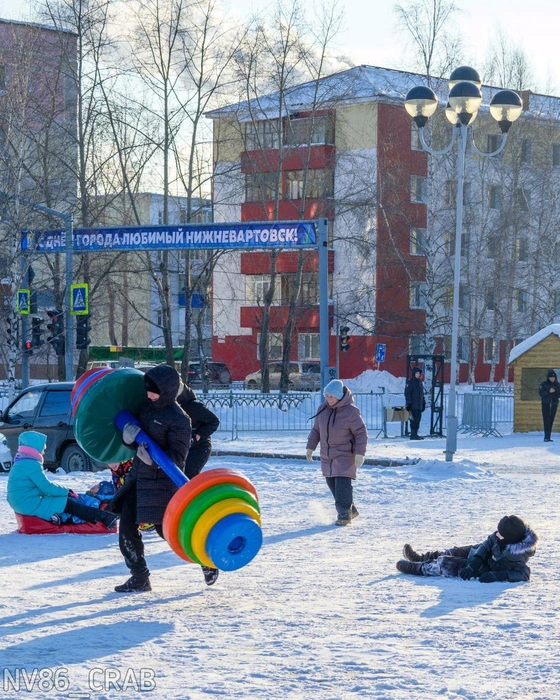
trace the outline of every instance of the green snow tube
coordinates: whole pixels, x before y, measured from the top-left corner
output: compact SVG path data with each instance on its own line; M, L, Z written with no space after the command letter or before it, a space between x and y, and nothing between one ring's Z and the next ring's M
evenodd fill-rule
M131 459L136 452L122 442L122 433L115 425L114 420L119 411L126 410L138 415L140 408L148 401L144 384L144 373L131 368L124 368L110 371L89 386L79 400L74 417L74 430L77 443L91 458L104 463L115 463Z

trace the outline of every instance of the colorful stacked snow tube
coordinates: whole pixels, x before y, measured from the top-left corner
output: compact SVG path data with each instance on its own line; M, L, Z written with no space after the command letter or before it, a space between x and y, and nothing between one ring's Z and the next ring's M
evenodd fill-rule
M227 571L237 570L252 561L262 545L260 509L255 487L244 475L233 469L221 468L205 471L190 480L179 470L148 434L141 430L136 439L137 443L145 443L152 458L166 473L179 488L166 510L163 523L164 536L173 550L184 560ZM130 368L116 370L104 368L87 372L77 381L71 397L76 437L78 443L90 457L103 462L115 462L124 461L134 455L134 450L122 443L122 430L128 422L139 423L135 416L146 399L143 373Z

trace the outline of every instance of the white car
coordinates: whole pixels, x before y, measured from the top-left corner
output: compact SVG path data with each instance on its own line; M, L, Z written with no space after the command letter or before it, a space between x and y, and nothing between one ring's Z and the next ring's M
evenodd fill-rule
M8 445L7 440L4 434L0 433L0 472L9 472L12 466L13 459L12 454Z

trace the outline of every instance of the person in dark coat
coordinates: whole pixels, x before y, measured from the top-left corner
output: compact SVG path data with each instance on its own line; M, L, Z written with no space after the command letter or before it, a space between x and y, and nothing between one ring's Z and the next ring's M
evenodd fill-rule
M319 443L322 472L326 479L327 485L333 495L338 517L335 524L339 526L347 526L359 514L353 502L353 488L352 481L357 477L357 471L364 463L368 437L367 429L358 407L354 405L352 393L340 380L336 379L328 383L324 389L325 402L321 404L314 418L314 424L307 441L306 456L309 462L313 461L313 452Z
M552 442L551 434L554 421L557 410L560 393L560 387L558 382L556 373L554 369L548 369L546 380L541 383L539 387L539 394L541 399L541 403L544 431L544 442Z
M426 406L423 384L421 378L422 371L420 367L415 367L412 372L412 376L407 382L405 389L406 410L411 414L410 423L410 440L423 440L424 438L418 435L422 414Z
M184 470L186 476L190 479L199 474L210 458L212 447L211 436L219 426L219 418L198 399L194 391L186 384L176 400L191 420L192 428L192 439Z
M144 546L138 523L153 523L159 536L163 538L162 523L166 507L177 490L172 480L152 460L145 445L139 443L132 466L126 475L124 484L117 492L109 507L114 512L120 512L119 547L132 576L123 584L115 587L116 592L142 592L151 590L150 575L144 556ZM160 365L146 372L144 380L148 401L141 408L138 416L141 428L157 443L179 469L183 471L191 440L191 421L176 401L181 385L180 378L175 369L167 365ZM127 424L123 431L123 441L129 445L134 444L140 428L133 424ZM206 582L211 585L217 578L216 570L211 568L212 576L210 581L207 577L203 567Z
M482 583L530 581L530 569L526 562L535 554L538 536L518 515L505 516L499 521L497 530L482 543L421 554L416 553L408 543L404 546L403 553L406 558L397 562L397 569L402 573L423 576L461 577L463 580L476 579Z

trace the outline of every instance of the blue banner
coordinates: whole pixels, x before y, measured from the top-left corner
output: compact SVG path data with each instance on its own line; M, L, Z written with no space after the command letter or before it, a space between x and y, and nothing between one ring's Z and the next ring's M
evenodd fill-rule
M73 235L73 252L83 253L101 251L144 251L168 249L230 249L311 247L317 245L317 234L315 221L275 221L273 222L248 222L236 224L220 223L193 225L118 227L75 229ZM46 253L65 252L66 236L64 230L39 232L22 232L22 250Z

